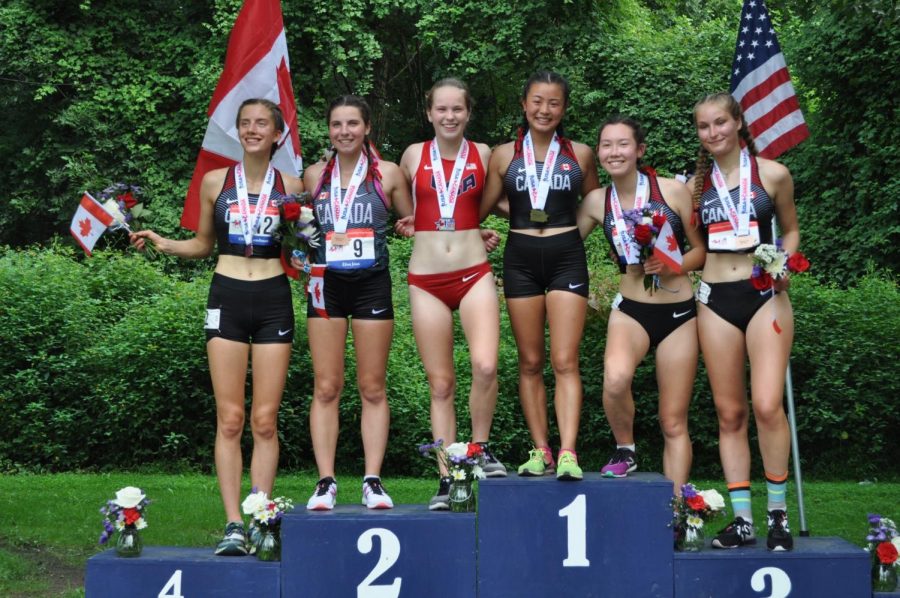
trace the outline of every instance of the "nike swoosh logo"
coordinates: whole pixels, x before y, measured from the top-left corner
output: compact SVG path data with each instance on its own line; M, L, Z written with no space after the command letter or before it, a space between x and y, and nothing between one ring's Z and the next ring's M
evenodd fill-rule
M526 172L526 168L519 168L518 171L519 173L523 173Z
M284 331L280 330L277 331L279 336L284 336L291 332L292 329L288 329Z
M568 284L568 288L573 290L578 288L584 285L585 283L574 284L570 283Z
M432 167L429 165L424 165L424 170L432 170Z
M373 316L374 315L377 315L387 311L387 308L378 309L374 309L374 307L371 312Z
M690 313L690 310L680 313L673 312L672 318L673 317L675 319L679 318Z
M464 283L467 282L478 275L478 273L474 273L463 277L462 280Z

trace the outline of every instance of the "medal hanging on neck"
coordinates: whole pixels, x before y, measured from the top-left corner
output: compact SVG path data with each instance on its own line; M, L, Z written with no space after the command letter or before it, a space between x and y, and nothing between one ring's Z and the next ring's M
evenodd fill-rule
M615 183L612 183L610 190L610 204L615 227L614 244L620 256L624 259L626 264L639 264L640 260L638 247L624 220L624 211L619 200ZM649 200L649 178L643 172L637 171L637 181L634 199L634 210L642 210Z
M429 146L429 159L440 211L441 218L435 223L437 230L448 231L455 231L455 224L454 213L464 170L466 165L469 151L468 142L464 137L457 153L449 181L445 180L443 166L438 147L438 141L436 136Z
M552 175L560 149L558 134L554 133L546 154L540 177L537 176L536 161L533 143L530 130L523 138L523 158L525 165L527 187L531 204L530 221L538 223L547 223L550 215L544 210L551 185Z
M259 226L260 219L267 209L275 177L275 171L271 164L268 165L267 171L260 189L260 192L251 218L249 203L249 196L244 166L242 162L235 165L234 174L241 231L245 246L244 253L245 257L251 257L253 253L253 237Z
M716 162L714 160L711 175L711 179L714 186L727 219L727 223L714 223L709 226L708 243L711 250L726 251L744 251L752 248L759 244L760 240L757 222L750 222L751 203L753 194L751 188L751 159L748 150L742 149L740 155L739 178L739 189L738 206L734 204L724 176Z
M333 218L334 231L330 240L331 244L335 246L343 246L348 244L347 228L349 223L350 209L357 193L367 173L367 167L368 163L364 152L361 152L343 198L341 192L340 160L336 156L331 175L330 188L330 200Z

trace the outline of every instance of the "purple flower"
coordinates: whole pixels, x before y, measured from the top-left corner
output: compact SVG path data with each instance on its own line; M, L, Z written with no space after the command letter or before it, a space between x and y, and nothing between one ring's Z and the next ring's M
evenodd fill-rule
M763 268L762 267L758 265L754 265L752 269L752 278L756 278L761 276L763 272Z
M692 498L698 495L695 487L692 484L688 483L682 486L682 494L683 498Z
M875 514L871 513L869 514L868 515L868 520L870 524L874 526L880 523L882 517L878 514Z

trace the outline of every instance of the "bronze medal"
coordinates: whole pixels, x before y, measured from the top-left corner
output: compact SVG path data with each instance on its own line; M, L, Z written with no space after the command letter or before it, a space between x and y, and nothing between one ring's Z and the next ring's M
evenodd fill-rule
M530 218L531 222L544 223L548 222L549 218L547 212L541 209L532 209L530 213Z
M339 233L335 232L331 238L331 242L333 246L345 246L349 244L349 240L346 233Z

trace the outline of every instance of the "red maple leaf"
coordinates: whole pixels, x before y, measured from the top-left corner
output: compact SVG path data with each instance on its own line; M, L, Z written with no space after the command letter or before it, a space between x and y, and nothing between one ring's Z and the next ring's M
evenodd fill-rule
M92 228L92 224L90 219L86 218L79 222L80 229L80 233L82 237L87 237L91 232Z
M316 302L320 302L321 296L320 284L317 282L314 287L313 291Z
M678 247L677 242L673 234L666 237L667 245L667 250L670 252L674 252Z

